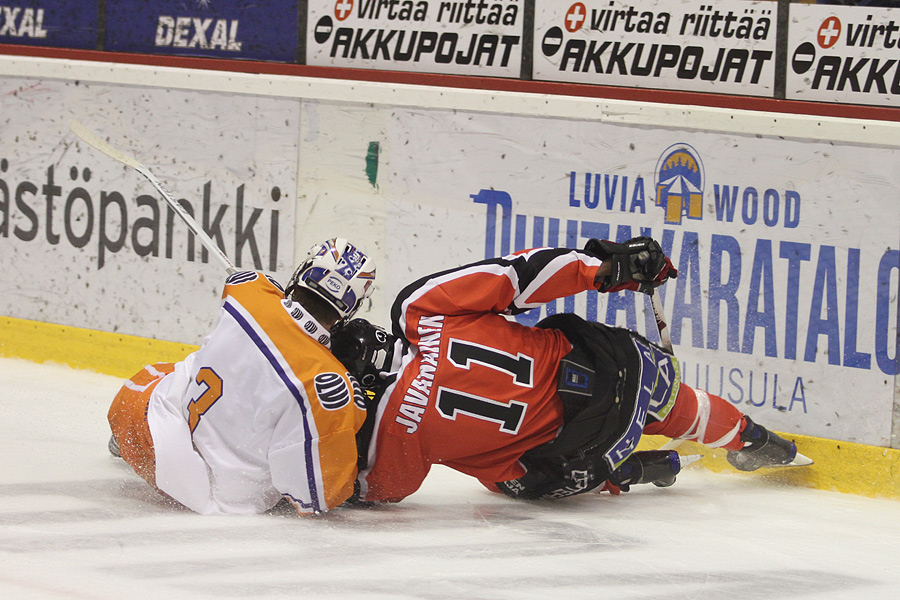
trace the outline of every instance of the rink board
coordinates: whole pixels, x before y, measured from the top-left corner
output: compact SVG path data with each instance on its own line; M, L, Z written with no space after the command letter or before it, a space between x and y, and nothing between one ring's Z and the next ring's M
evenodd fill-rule
M882 447L895 447L893 414L898 380L897 320L900 277L900 216L895 193L900 184L899 126L895 123L530 94L10 57L0 57L1 84L8 93L9 143L0 168L0 245L10 260L9 285L0 291L0 313L15 318L196 346L213 324L224 275L165 211L140 177L81 143L65 127L73 116L149 166L195 213L242 268L261 268L283 281L309 245L336 234L352 237L379 265L377 291L360 315L384 324L393 297L409 281L427 273L536 245L579 247L592 236L620 240L643 233L659 238L681 274L660 291L686 383L711 390L777 431ZM518 318L524 325L561 310L655 336L646 298L629 293L608 296L590 293L556 302Z

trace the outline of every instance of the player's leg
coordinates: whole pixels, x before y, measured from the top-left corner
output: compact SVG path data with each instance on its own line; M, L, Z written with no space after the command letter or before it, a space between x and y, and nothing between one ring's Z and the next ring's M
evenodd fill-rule
M173 363L160 363L153 365L149 365L124 384L114 399L108 413L108 419L112 433L109 446L112 453L122 457L134 470L142 478L155 487L155 457L153 443L147 420L147 406L153 390L162 378L173 371L174 367Z
M681 382L674 405L664 419L660 421L650 419L644 429L645 434L666 436L675 439L686 439L698 442L709 447L723 447L729 450L739 450L744 447L740 439L740 434L743 427L743 414L730 403L722 398L701 390L696 390Z
M661 435L675 439L686 439L696 441L709 447L727 449L729 462L739 470L752 471L762 467L779 466L791 464L797 455L796 445L769 431L742 413L732 404L723 398L681 383L675 403L666 417L660 421L650 419L643 432L652 435Z

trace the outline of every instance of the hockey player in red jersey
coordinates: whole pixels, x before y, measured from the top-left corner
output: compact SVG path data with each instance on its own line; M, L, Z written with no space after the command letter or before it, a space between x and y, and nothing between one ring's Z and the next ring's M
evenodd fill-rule
M341 363L329 352L330 330L338 321L349 320L372 290L375 272L374 261L344 239L336 238L314 247L294 273L286 289L260 272L237 272L227 278L217 322L199 350L178 363L149 365L122 386L107 414L112 431L110 450L127 461L152 487L201 514L261 513L285 499L301 514L323 512L342 503L353 493L357 472L356 434L366 418L360 390Z
M634 452L642 433L695 440L708 446L728 449L730 462L743 471L798 461L795 445L757 425L726 400L682 383L677 358L632 331L588 322L573 314L553 315L530 328L504 317L586 290L612 292L627 289L648 292L677 273L654 239L638 237L623 244L591 239L583 250L540 248L497 259L491 259L427 276L404 288L391 308L393 336L359 319L334 334L334 352L370 392L367 421L357 438L360 449L359 501L398 501L418 490L432 464L442 464L479 479L488 488L516 498L559 498L606 486L612 489L638 483L671 484L680 467L676 452Z

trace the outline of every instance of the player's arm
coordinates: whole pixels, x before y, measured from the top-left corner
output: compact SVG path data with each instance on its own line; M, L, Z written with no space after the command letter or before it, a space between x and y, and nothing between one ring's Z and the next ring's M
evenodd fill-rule
M269 451L269 459L273 485L294 507L300 515L322 513L337 507L353 495L357 471L355 456L355 437L352 428L329 433L308 442L302 442ZM311 456L310 445L317 450Z
M359 387L348 375L340 373L342 366L333 358L325 363L315 363L311 356L312 372L319 371L317 376L304 378L306 392L304 402L305 412L296 401L297 409L286 411L280 418L272 433L268 456L273 487L292 503L299 514L325 512L338 506L352 496L357 475L357 448L356 435L364 423L366 416Z
M396 334L406 336L405 323L410 313L447 316L485 312L516 314L537 307L552 300L595 288L603 260L582 250L568 249L539 248L504 257L486 260L427 276L411 284L401 291L391 311Z
M486 260L427 276L407 286L398 296L392 309L392 321L397 335L414 336L412 331L406 332L407 316L414 313L421 315L455 315L482 312L518 314L554 300L592 289L608 292L630 289L648 291L676 273L669 260L663 253L658 243L650 238L635 238L623 244L591 239L583 250L571 249L537 248L505 257Z
M360 448L358 465L359 473L354 498L355 502L370 505L374 503L391 503L398 502L417 491L428 475L431 465L420 453L410 452L405 440L389 433L387 426L373 432L371 442L364 441ZM378 449L374 452L369 452L373 447Z
M527 500L542 499L558 499L587 492L601 486L609 476L609 471L604 463L587 457L571 462L563 457L542 457L538 459L524 457L519 461L526 469L526 473L516 479L494 483L494 489L512 498ZM489 489L493 488L486 482L482 481Z
M615 470L610 473L604 462L589 459L571 462L562 457L550 457L526 462L528 471L522 476L512 480L492 483L481 481L487 488L517 499L557 499L594 490L616 494L629 491L630 486L651 483L658 487L668 487L674 484L682 468L701 458L696 455L682 457L676 451L653 450L634 452Z

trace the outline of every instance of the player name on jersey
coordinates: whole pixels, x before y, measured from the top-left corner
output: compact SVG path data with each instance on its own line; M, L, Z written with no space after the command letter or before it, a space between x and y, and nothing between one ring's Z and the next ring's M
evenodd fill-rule
M418 373L406 389L404 398L398 409L399 414L395 418L396 422L407 427L407 433L411 434L416 432L424 412L430 401L434 376L440 357L441 336L444 316L424 316L419 319L417 330L421 337L418 343L419 354L421 361Z

